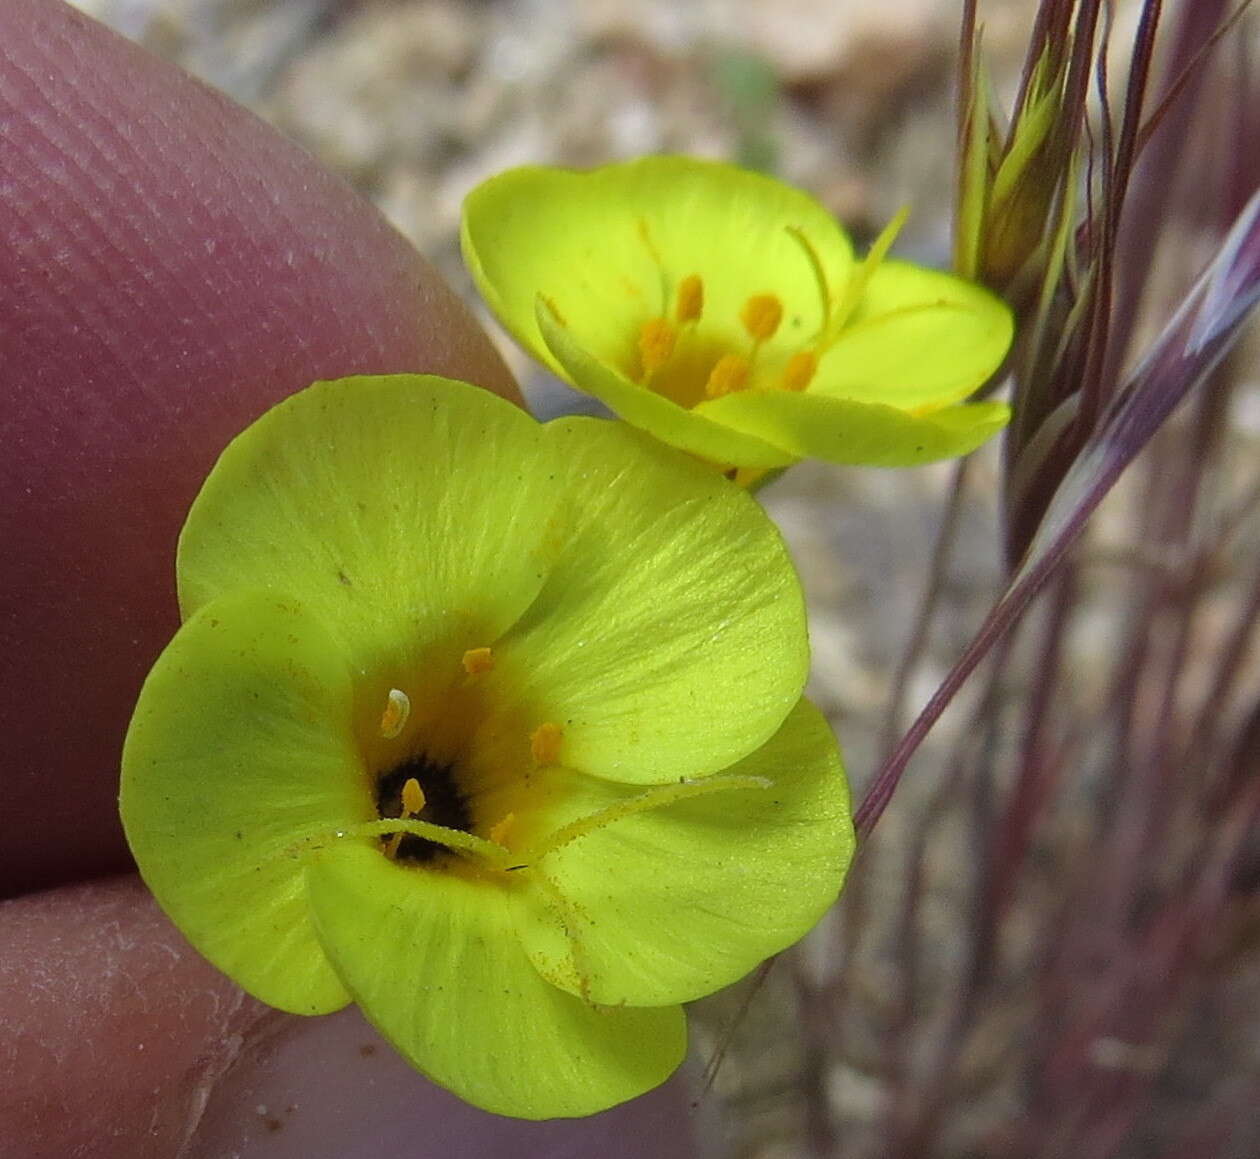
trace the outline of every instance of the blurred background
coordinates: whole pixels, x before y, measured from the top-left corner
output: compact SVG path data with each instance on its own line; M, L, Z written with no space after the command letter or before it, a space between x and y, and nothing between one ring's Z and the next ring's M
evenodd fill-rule
M750 1159L1003 1156L1238 1157L1260 1156L1260 652L1253 639L1260 584L1260 348L1254 326L1211 375L1152 383L1141 362L1256 185L1260 161L1259 21L1244 17L1206 48L1233 10L1209 0L1160 5L981 0L977 16L996 141L1028 98L1030 43L1085 62L1079 138L1032 172L1045 191L1019 275L980 262L967 269L1013 300L1026 332L1009 381L1019 432L956 465L891 472L802 464L761 493L792 545L810 600L815 665L810 692L835 724L858 799L999 599L1055 488L1082 464L1112 405L1190 397L1152 437L1014 632L989 651L915 754L856 864L843 902L802 945L742 985L693 1009L712 1153ZM815 193L865 245L903 203L913 210L896 252L924 264L964 269L956 243L961 3L902 0L79 0L78 6L252 108L354 185L430 258L487 322L458 256L459 203L477 182L528 161L583 166L642 153L677 152L723 158L772 172ZM1163 115L1128 189L1122 116L1147 65L1145 117ZM500 334L502 348L540 414L586 405L538 371ZM1044 242L1058 227L1072 258L1052 278ZM1076 440L1054 441L1052 418L1082 414ZM1111 333L1103 352L1082 337Z

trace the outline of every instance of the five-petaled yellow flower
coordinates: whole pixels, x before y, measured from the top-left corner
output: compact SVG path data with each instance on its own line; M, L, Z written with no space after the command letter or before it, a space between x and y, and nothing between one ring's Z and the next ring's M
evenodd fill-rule
M744 479L807 458L882 466L910 466L971 451L1006 424L1009 410L1001 403L963 403L999 368L1013 337L1010 311L989 292L957 278L885 257L899 222L884 233L863 261L855 260L849 240L829 213L809 196L770 178L724 164L677 157L651 157L582 172L528 166L498 175L474 190L465 203L462 237L465 258L485 299L513 336L553 371L659 439L724 467L745 468Z
M445 379L399 376L320 383L269 412L228 447L192 508L180 542L177 579L186 621L147 679L125 746L121 806L126 831L142 873L162 906L201 952L258 998L288 1011L318 1015L354 1001L403 1055L438 1082L488 1110L529 1118L589 1114L647 1090L673 1071L686 1049L681 1003L715 991L802 935L836 896L853 848L847 793L836 745L821 715L800 696L809 662L802 593L778 533L751 498L708 468L622 424L575 417L542 426L499 398Z

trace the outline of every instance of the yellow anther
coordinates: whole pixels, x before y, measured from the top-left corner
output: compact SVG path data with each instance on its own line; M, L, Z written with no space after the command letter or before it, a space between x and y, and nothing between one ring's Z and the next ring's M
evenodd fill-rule
M531 754L535 762L540 765L548 765L556 763L563 737L563 730L560 725L552 722L545 722L537 727L531 735L530 740Z
M644 323L640 329L639 344L643 376L649 377L668 362L673 353L677 337L675 329L666 318L654 318Z
M487 838L496 844L503 845L507 836L513 827L515 819L515 813L509 812L491 827Z
M490 647L480 647L466 651L462 658L462 665L466 673L470 676L476 676L491 671L494 667L494 658Z
M403 785L401 793L402 817L409 817L419 814L426 805L426 797L417 779L413 777L406 780Z
M410 701L407 694L398 689L391 689L388 694L388 699L379 724L379 734L386 739L393 739L399 735L406 724L410 711Z
M779 298L772 294L758 294L750 297L745 303L740 312L740 319L749 335L757 342L763 342L774 336L782 322L783 308Z
M713 399L739 390L745 386L750 370L750 364L747 358L734 354L726 354L721 357L711 370L705 389L707 395Z
M702 316L704 301L704 289L702 280L698 274L691 274L682 279L678 287L675 314L676 321L681 325L699 320Z
M783 389L793 391L802 391L810 384L817 370L818 358L814 352L806 350L793 354L784 367L780 383Z

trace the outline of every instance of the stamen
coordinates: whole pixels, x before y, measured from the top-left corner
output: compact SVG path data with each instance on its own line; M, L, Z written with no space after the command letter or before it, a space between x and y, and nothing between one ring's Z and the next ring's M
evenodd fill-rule
M495 664L491 647L478 647L464 652L462 659L462 667L469 676L477 676L493 670Z
M749 360L741 355L727 354L721 357L711 370L705 389L707 395L711 398L719 397L742 389L746 384L750 370Z
M417 779L413 777L406 780L403 785L401 792L402 816L407 817L419 814L424 808L426 801L425 794Z
M651 234L647 220L643 217L639 217L636 224L639 237L657 270L660 281L660 297L662 313L667 310L669 297L669 280L666 273L665 264Z
M554 831L529 852L536 861L574 841L625 818L682 801L718 792L753 789L764 790L772 787L773 781L757 776L717 774L653 787L569 823Z
M388 699L379 724L379 735L386 739L394 739L400 734L406 723L410 712L410 700L406 693L398 689L391 689L388 694Z
M776 295L765 293L751 296L745 303L740 313L740 319L749 335L758 343L772 338L780 326L783 315L782 303Z
M367 837L376 838L388 835L391 839L390 846L385 847L388 854L394 836L412 835L441 846L453 852L470 855L495 868L503 868L512 864L516 855L485 839L463 831L449 828L417 819L399 818L385 818L375 821L360 823L327 834L327 839L337 839Z
M789 235L801 248L810 266L819 298L822 319L819 334L824 335L829 331L832 305L828 279L820 257L811 242L802 230L794 226L785 227Z
M782 389L793 391L802 391L810 384L817 370L818 358L814 352L806 350L793 354L784 367L780 383Z
M515 816L514 812L509 812L491 827L488 835L488 839L498 845L504 845L506 837L514 826Z
M535 729L530 738L531 753L535 762L540 765L556 764L563 736L563 730L560 725L552 722L545 722Z
M698 274L691 274L682 279L678 286L675 319L681 326L701 319L704 303L704 289L702 280Z
M589 1002L590 988L590 971L585 967L586 949L577 933L583 923L573 905L551 879L541 872L535 872L534 882L547 897L555 910L568 947L568 963L570 971L570 980L576 984L579 992L585 1000Z
M426 802L424 793L417 779L413 777L406 780L401 788L401 819L409 819L422 811ZM404 832L395 832L386 844L386 856L395 860L404 836Z
M639 344L643 378L648 378L669 361L674 351L677 336L674 328L666 318L654 318L644 323L640 329Z
M639 237L655 264L659 267L663 267L664 263L660 253L651 235L647 219L641 216L636 221L636 227Z

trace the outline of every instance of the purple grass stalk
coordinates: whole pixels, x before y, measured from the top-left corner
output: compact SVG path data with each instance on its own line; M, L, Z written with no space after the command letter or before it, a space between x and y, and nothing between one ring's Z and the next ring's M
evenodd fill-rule
M1118 241L1122 253L1132 256L1118 269L1116 305L1111 322L1113 340L1106 374L1114 379L1126 354L1145 290L1150 268L1149 255L1153 253L1161 222L1165 220L1181 169L1184 140L1206 79L1205 61L1218 33L1222 35L1233 22L1227 20L1228 0L1194 0L1179 6L1177 25L1173 34L1166 72L1170 79L1163 85L1160 99L1147 132L1141 136L1142 154L1134 180L1133 198Z
M986 653L1017 621L1081 533L1088 518L1127 467L1181 400L1211 372L1232 346L1246 317L1260 300L1260 197L1259 193L1247 205L1214 260L1120 392L1113 406L1065 476L1018 571L970 644L871 783L855 817L859 837L867 837L889 801L911 755Z
M1215 677L1201 703L1182 753L1183 763L1195 762L1207 773L1217 762L1220 752L1222 730L1219 723L1233 697L1233 692L1248 652L1255 647L1256 628L1260 621L1260 568L1256 569L1246 598L1242 602L1222 658L1216 669ZM1208 790L1207 805L1222 791L1222 786L1208 781L1206 786Z
M1126 908L1141 882L1149 853L1157 844L1166 808L1176 798L1171 767L1164 756L1173 743L1177 688L1185 665L1197 593L1184 562L1146 570L1132 620L1132 649L1120 671L1113 707L1122 720L1109 779L1117 794L1107 847L1099 851L1105 885L1101 903L1113 949L1125 936ZM1219 436L1221 392L1208 385L1198 393L1194 436L1180 441L1171 454L1151 458L1152 489L1160 498L1148 505L1150 520L1142 541L1160 545L1161 553L1177 561L1190 561L1190 538L1195 507L1204 477L1201 463Z
M1158 1159L1201 1159L1205 1156L1220 1154L1237 1132L1241 1121L1254 1114L1254 1107L1260 1104L1260 1076L1253 1075L1236 1078L1227 1084L1226 1089L1197 1114L1171 1145L1159 1154Z
M1077 570L1069 563L1055 577L1036 665L1037 678L1025 708L1020 767L1001 819L984 835L988 850L971 949L967 984L975 1004L992 979L994 951L1000 928L1013 900L1019 871L1026 859L1032 834L1061 771L1061 764L1048 752L1053 700L1057 688L1066 639L1066 624L1073 610Z
M1143 1065L1140 1073L1099 1075L1095 1051L1101 1043L1134 1044L1147 1056L1168 1053L1172 1024L1182 1020L1228 902L1230 887L1260 811L1260 777L1237 777L1237 789L1221 822L1202 831L1200 845L1180 884L1144 924L1144 931L1101 958L1070 960L1081 951L1068 950L1067 987L1060 990L1057 1012L1043 1023L1041 1037L1048 1045L1033 1087L1037 1095L1035 1113L1022 1132L1027 1154L1109 1156L1138 1121L1143 1105L1149 1099L1157 1065ZM1260 708L1258 704L1238 743L1235 762L1253 773L1260 739ZM1082 891L1069 896L1068 909L1088 899ZM1053 1138L1053 1145L1042 1147L1036 1141Z
M1257 77L1251 37L1243 35L1235 38L1236 81L1233 87L1233 99L1229 126L1226 131L1228 139L1235 141L1254 142L1260 139L1260 81ZM1254 149L1233 150L1228 164L1224 212L1229 215L1239 212L1249 197L1260 185L1260 160ZM1250 13L1251 0L1244 0L1230 24L1247 19L1247 31L1254 33L1255 27L1254 13Z
M922 955L918 928L924 883L924 862L930 829L930 818L944 803L944 798L954 782L951 778L938 785L925 816L920 822L907 852L907 870L902 900L895 928L893 960L897 963L896 996L894 1010L884 1042L884 1072L889 1101L886 1135L888 1155L895 1157L905 1154L905 1149L916 1136L927 1102L917 1092L913 1071L913 1052Z
M1092 69L1102 109L1098 173L1101 197L1097 213L1092 205L1094 149L1088 151L1091 175L1087 177L1085 192L1089 208L1081 228L1082 256L1091 272L1086 298L1075 303L1085 311L1063 357L1045 380L1035 377L1016 384L1016 417L1007 447L1008 470L1024 484L1018 489L1011 487L1008 556L1022 555L1064 470L1093 433L1105 405L1114 392L1116 380L1108 352L1124 352L1111 336L1117 238L1140 130L1143 104L1162 6L1161 0L1144 0L1134 45L1119 135L1114 138L1106 66L1111 27L1111 7L1106 5L1097 50L1093 42L1095 24L1090 24L1090 40L1075 43L1072 67L1085 77ZM1073 408L1052 442L1045 441L1042 425L1062 414L1069 401ZM1081 132L1090 132L1082 104L1069 106L1075 119L1073 147ZM1029 464L1024 454L1036 440L1043 444L1040 458Z
M1179 510L1185 514L1174 528L1173 549L1188 562L1165 581L1165 601L1176 620L1151 737L1144 746L1140 760L1154 771L1147 823L1134 868L1159 864L1158 853L1177 804L1200 785L1187 778L1178 779L1178 772L1187 767L1175 759L1181 748L1184 715L1178 710L1184 698L1185 673L1191 654L1208 580L1205 556L1191 550L1192 518L1204 477L1202 464L1209 461L1221 442L1234 379L1219 370L1200 396L1191 439L1186 439L1182 455L1182 485L1179 489Z
M907 642L902 651L893 677L879 750L886 755L891 753L903 728L903 721L910 680L922 659L930 637L930 630L938 608L959 526L969 471L969 459L959 459L953 468L947 496L929 560L927 577Z
M971 814L975 848L983 850L992 827L991 812L992 770L1001 727L1003 684L1011 659L1012 637L1000 643L988 669L985 691L973 713L970 725L962 734L927 807L918 822L907 859L909 866L893 956L902 964L900 1015L888 1037L892 1080L887 1139L880 1159L919 1159L925 1152L947 1107L957 1060L966 1042L983 991L969 975L963 979L945 1028L933 1049L931 1063L915 1076L910 1068L911 1022L919 988L919 965L924 955L918 927L926 846L937 819L964 786L968 771L972 772ZM978 899L991 870L983 856L977 859L971 893ZM979 767L972 768L971 750L979 743Z
M1220 980L1214 959L1233 924L1245 859L1257 850L1260 695L1249 668L1260 614L1260 569L1247 585L1223 572L1242 551L1225 554L1260 498L1260 482L1205 535L1200 518L1223 490L1225 406L1237 371L1221 365L1260 298L1260 195L1243 200L1247 175L1260 177L1260 157L1242 158L1196 186L1200 226L1223 220L1221 206L1237 208L1235 225L1140 362L1120 376L1161 231L1156 221L1139 249L1133 224L1154 179L1182 204L1185 150L1159 155L1162 141L1214 81L1224 16L1181 12L1159 86L1152 85L1162 4L1145 0L1115 127L1101 61L1111 27L1107 1L1042 0L1029 42L1016 110L1045 89L1050 41L1062 47L1063 111L1054 127L1059 166L1037 171L1069 186L1085 170L1084 219L1077 226L1071 203L1046 199L1043 243L1068 238L1071 251L1040 296L1012 289L1018 310L1037 299L1039 324L1016 355L1008 541L1021 547L1004 590L918 717L895 745L909 683L938 621L966 479L956 474L884 723L883 758L855 818L863 853L913 754L959 690L984 666L985 692L900 851L901 886L887 951L896 967L876 1013L884 1095L879 1159L921 1159L969 1154L1036 1159L1147 1159L1176 1135L1158 1116L1187 1039ZM1100 501L1147 446L1135 563L1125 582L1131 609L1112 654L1099 655L1110 694L1093 705L1071 703L1077 607L1088 594L1089 558L1070 554ZM828 1120L826 1061L847 1021L819 1015L819 1005L849 1000L854 947L879 929L860 888L870 858L861 856L850 883L839 984L803 988L812 1153L849 1159L851 1141ZM939 981L925 923L938 819L958 816L956 797L966 787L971 831L961 872L975 871L971 915L956 976ZM989 1079L1022 1102L1023 1112L976 1129L964 1105L978 1066L1018 1071L1020 1083ZM964 0L959 142L973 141L968 119L990 111L974 101L977 3ZM1228 123L1260 131L1260 102L1247 101L1250 58L1243 52ZM1090 82L1097 84L1105 111L1096 141L1083 111ZM1015 631L1044 591L1032 653ZM1040 842L1064 829L1046 848L1060 860L1054 870L1037 864ZM989 174L1013 143L988 142ZM1175 407L1190 399L1189 423L1165 426ZM1020 729L1013 753L1000 745L1014 718ZM1209 666L1200 657L1208 639L1222 650ZM1055 885L1055 897L1036 910L1032 899ZM1021 1036L1004 1029L1011 1016L1028 1028ZM995 1024L1008 1034L992 1055ZM1221 596L1237 600L1222 622Z
M1214 931L1218 928L1228 899L1229 887L1250 834L1260 816L1260 779L1253 777L1242 786L1222 824L1208 831L1198 860L1201 867L1150 922L1146 934L1127 946L1111 972L1111 1002L1096 1012L1093 1042L1103 1035L1123 1043L1153 1044L1161 1035L1160 1022L1185 1003L1193 982L1202 974ZM1114 1153L1114 1144L1132 1129L1150 1092L1157 1067L1150 1066L1111 1085L1090 1082L1088 1091L1079 1092L1085 1112L1080 1120L1093 1133L1082 1139L1075 1153L1102 1158Z

